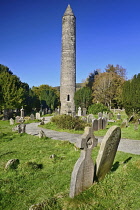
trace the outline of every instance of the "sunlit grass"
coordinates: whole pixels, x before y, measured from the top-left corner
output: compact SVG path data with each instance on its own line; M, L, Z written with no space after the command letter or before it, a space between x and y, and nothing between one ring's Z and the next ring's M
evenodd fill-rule
M117 152L117 154L111 172L107 174L104 180L98 183L96 183L90 188L79 195L72 199L69 198L69 191L71 175L74 165L80 155L80 151L75 151L74 145L66 141L59 141L46 138L40 139L37 137L25 134L19 134L11 131L12 126L9 125L9 122L4 122L0 121L0 136L1 134L0 149L0 209L9 210L27 210L32 204L43 203L45 205L44 209L57 210L90 210L95 209L99 210L106 209L112 209L110 210L119 209L124 210L139 209L140 203L140 188L138 187L140 182L140 156L121 152ZM17 169L5 171L4 167L8 160L15 158L19 158L20 163ZM95 162L99 148L100 147L93 148L92 157ZM55 154L54 158L50 158L51 154Z

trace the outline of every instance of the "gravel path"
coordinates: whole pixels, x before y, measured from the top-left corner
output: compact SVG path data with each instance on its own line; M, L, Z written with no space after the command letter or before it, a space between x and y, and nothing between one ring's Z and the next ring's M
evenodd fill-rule
M73 134L64 132L60 132L48 129L45 129L37 126L41 123L29 123L31 124L26 124L26 133L28 134L35 135L39 135L39 131L42 130L44 131L46 136L55 140L66 140L72 143L76 143L77 139L78 138L82 135L80 134ZM119 144L118 151L122 151L128 153L140 155L140 140L139 140L121 139ZM45 119L45 123L49 122L51 117L46 117ZM99 144L101 142L103 137L95 137L98 138L98 139Z

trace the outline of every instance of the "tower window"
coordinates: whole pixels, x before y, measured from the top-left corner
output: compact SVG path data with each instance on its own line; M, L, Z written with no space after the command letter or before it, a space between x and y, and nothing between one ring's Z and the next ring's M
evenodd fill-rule
M67 101L70 101L70 95L67 95Z

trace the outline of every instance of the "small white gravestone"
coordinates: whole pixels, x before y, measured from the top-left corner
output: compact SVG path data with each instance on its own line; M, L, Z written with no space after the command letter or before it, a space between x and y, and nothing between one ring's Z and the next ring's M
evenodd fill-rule
M80 157L77 161L74 167L71 177L70 192L69 196L72 198L88 188L93 184L94 170L94 166L93 161L91 155L93 147L97 146L97 139L94 137L92 128L90 127L85 127L85 131L81 138L78 139L76 144L76 148L77 147L81 149L81 153Z
M81 116L81 107L79 107L78 110L78 116Z
M40 113L38 111L36 114L36 119L40 120Z
M14 125L14 121L11 117L10 120L10 125Z
M117 150L120 141L121 135L121 131L120 127L116 126L112 126L107 132L102 141L98 155L96 161L96 178L98 181L104 178L106 174L107 173L109 172L112 166Z

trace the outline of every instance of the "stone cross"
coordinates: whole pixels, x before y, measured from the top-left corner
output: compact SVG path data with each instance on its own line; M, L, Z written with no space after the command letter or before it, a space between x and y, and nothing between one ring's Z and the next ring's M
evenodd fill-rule
M80 193L84 190L88 188L93 184L94 170L94 165L91 155L93 147L97 146L97 139L94 137L92 128L90 127L85 127L85 131L81 138L78 139L76 145L76 147L80 148L81 150L80 158L77 161L74 167L71 177L70 192L69 196L72 198Z
M117 150L120 141L121 135L121 131L120 127L116 126L112 126L107 132L102 141L98 155L96 161L96 178L98 181L104 178L106 174L107 173L109 172L112 166Z

